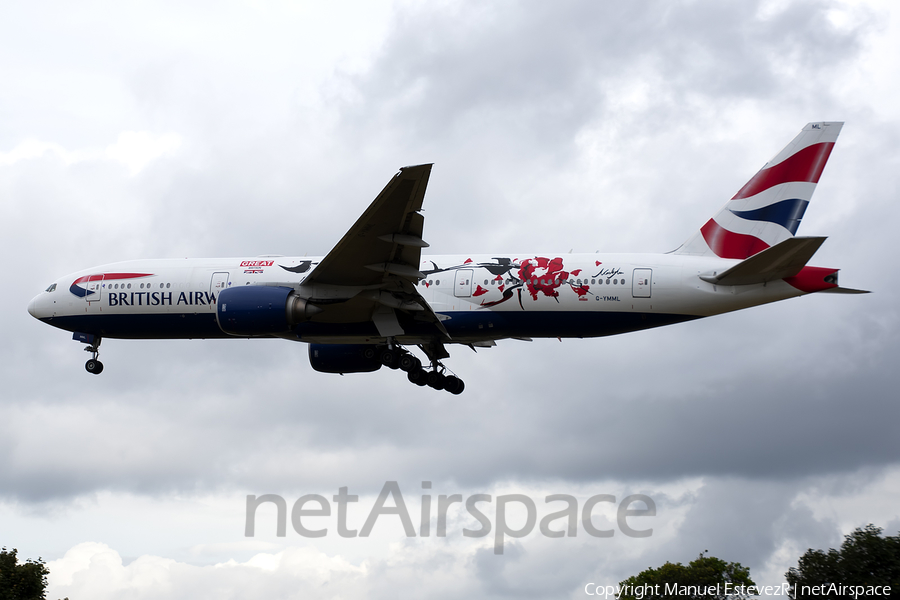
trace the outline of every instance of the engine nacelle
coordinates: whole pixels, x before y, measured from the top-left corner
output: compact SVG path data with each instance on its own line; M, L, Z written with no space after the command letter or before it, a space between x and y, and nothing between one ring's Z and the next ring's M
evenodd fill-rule
M314 370L327 373L350 373L371 372L380 369L382 365L375 350L375 346L362 344L313 344L309 344L309 357L310 363Z
M277 286L243 286L226 289L220 292L217 301L216 316L219 327L225 332L231 335L252 337L286 333L295 325L305 321L322 310L310 304L304 299L298 296L293 288Z

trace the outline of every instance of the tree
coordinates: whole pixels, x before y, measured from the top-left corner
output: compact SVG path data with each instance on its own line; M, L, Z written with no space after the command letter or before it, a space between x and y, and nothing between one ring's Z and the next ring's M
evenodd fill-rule
M0 552L0 600L44 600L47 581L48 570L40 558L36 561L28 560L22 564L17 564L17 551L14 547L10 552L4 547Z
M858 528L850 534L846 536L840 550L831 548L827 551L809 549L799 559L797 567L792 567L785 575L791 587L789 596L796 599L810 597L825 598L838 596L814 592L810 588L823 585L852 586L891 586L891 594L900 591L900 535L881 537L882 528L870 524L863 528ZM804 585L809 592L804 594Z
M635 600L639 597L655 599L711 599L741 598L750 597L745 588L755 585L750 576L749 570L738 563L729 562L701 553L699 557L685 566L680 563L667 563L656 569L650 568L619 583L623 592L616 596L620 600ZM733 593L736 587L745 589L745 593ZM640 588L639 592L635 594L635 588Z

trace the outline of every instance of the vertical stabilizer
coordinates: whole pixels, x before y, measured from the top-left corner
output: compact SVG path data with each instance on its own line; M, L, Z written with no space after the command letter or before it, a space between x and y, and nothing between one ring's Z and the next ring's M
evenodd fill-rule
M744 259L794 236L842 127L843 122L817 122L807 124L789 145L763 166L713 218L673 253L677 254L702 255L733 259Z

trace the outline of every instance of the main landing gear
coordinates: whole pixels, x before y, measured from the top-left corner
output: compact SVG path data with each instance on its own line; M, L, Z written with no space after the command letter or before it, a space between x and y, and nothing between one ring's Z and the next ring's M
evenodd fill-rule
M85 351L90 352L92 357L85 363L85 368L87 372L97 375L103 371L103 364L98 360L99 354L99 347L102 340L101 336L95 336L91 334L74 333L73 339L89 345L84 348Z
M444 390L456 395L461 394L465 388L464 382L453 374L448 375L446 367L431 354L432 362L430 371L423 368L421 360L400 346L393 345L376 348L366 349L367 354L371 351L371 358L378 357L382 364L392 369L398 369L406 372L409 381L419 386L428 386L437 390Z

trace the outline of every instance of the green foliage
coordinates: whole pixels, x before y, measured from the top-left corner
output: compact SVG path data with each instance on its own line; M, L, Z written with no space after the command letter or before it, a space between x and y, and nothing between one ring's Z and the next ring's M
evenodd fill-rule
M798 585L811 587L830 584L860 586L891 586L893 594L900 590L900 535L881 537L882 528L870 524L847 535L840 549L830 549L826 551L809 549L799 560L797 567L792 567L785 575L791 587L790 597L804 599L804 595L794 595ZM818 598L829 597L819 595Z
M637 587L648 586L642 589L653 589L660 593L652 595L643 594L643 598L660 599L720 599L746 597L746 595L725 594L725 584L730 583L732 587L747 587L755 585L750 576L749 570L738 563L726 562L715 557L702 554L686 567L680 563L667 563L656 569L650 568L619 583L623 590L631 591ZM639 595L624 593L617 596L620 600L638 600ZM700 590L707 591L717 586L721 594L697 593L681 593ZM678 586L678 592L666 594L667 587L671 591L673 586Z
M0 600L44 600L47 581L48 570L40 558L36 561L28 560L22 564L17 564L17 551L14 547L10 552L4 547L0 552Z

